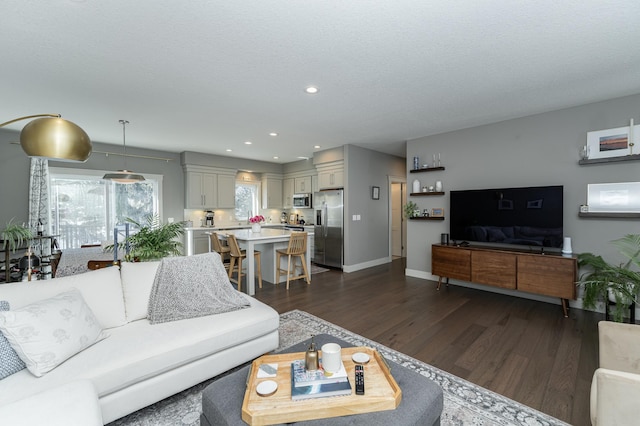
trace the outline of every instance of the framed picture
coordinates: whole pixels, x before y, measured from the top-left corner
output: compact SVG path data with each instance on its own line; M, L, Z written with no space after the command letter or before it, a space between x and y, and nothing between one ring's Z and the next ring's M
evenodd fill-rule
M371 196L373 200L379 200L380 196L380 187L376 186L372 186L372 189Z
M432 208L431 211L431 216L434 217L444 217L444 209L442 208Z
M606 158L624 156L632 154L634 144L629 143L639 140L640 134L640 126L634 126L632 133L634 141L630 141L630 126L610 129L588 132L587 137L588 158L592 159L599 158Z
M589 212L640 212L640 182L622 182L620 183L588 184L588 189L587 200Z

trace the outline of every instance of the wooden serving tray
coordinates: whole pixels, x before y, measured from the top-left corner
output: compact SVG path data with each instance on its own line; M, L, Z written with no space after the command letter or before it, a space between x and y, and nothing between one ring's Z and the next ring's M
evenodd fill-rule
M377 350L365 347L342 348L342 358L352 389L352 395L318 398L295 401L291 399L290 365L293 360L304 359L304 352L263 356L253 361L248 380L242 407L242 420L251 425L268 425L342 416L395 409L401 403L402 391L392 376L386 363ZM361 396L355 395L354 375L355 365L351 358L357 351L370 355L370 360L365 366L365 395ZM273 378L256 379L259 366L264 363L278 363L277 377ZM278 384L278 389L273 395L264 397L257 394L256 387L259 383L266 380L275 380Z

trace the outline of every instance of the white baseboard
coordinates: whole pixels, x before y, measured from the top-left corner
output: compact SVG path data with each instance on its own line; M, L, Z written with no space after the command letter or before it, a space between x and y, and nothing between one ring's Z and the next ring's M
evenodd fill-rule
M348 273L353 272L372 267L392 262L392 257L385 257L383 258L377 259L370 261L358 264L352 265L343 265L343 271Z

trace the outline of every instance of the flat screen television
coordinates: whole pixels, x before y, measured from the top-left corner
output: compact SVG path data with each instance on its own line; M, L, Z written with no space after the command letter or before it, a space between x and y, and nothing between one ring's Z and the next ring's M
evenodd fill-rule
M460 241L542 247L561 248L563 241L563 186L550 186L469 190L450 191L450 236L453 241Z

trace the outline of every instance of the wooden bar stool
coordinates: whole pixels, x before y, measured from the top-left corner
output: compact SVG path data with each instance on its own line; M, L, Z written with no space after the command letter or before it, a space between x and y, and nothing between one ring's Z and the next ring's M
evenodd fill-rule
M227 245L223 245L216 232L209 233L210 241L210 250L218 253L221 257L221 259L225 267L225 269L229 269L230 251L230 247Z
M230 281L237 283L238 291L241 291L242 269L242 262L246 257L246 250L241 250L234 235L230 234L227 237L227 243L230 249L230 253L229 277ZM254 251L254 258L256 262L256 271L259 283L259 287L262 288L261 263L260 251ZM232 280L232 275L237 264L237 280Z
M290 280L296 280L304 277L309 285L311 283L310 275L307 269L307 265L305 259L305 254L307 250L307 232L292 232L288 247L287 249L280 249L276 251L276 284L279 284L280 273L283 272L287 274L286 289L289 289L289 284ZM287 269L281 269L281 256L288 256ZM297 259L300 259L302 264L301 269L301 274L296 276Z

